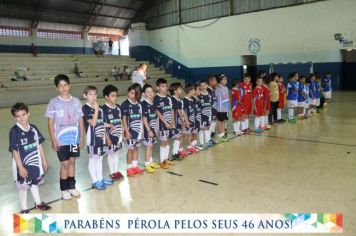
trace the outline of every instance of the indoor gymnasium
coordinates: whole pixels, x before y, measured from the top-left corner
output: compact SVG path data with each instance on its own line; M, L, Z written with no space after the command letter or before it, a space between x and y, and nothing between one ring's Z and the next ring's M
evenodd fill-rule
M226 235L264 234L277 235L339 233L352 236L356 234L356 43L356 0L56 0L0 0L0 157L0 235L28 234L137 235L147 234L196 235L203 234Z

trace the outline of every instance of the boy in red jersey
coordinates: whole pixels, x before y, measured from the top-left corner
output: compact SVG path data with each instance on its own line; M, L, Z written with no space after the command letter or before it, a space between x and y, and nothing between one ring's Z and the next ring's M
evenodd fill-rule
M263 79L261 78L257 78L256 85L256 86L253 90L252 97L253 95L253 109L255 116L255 132L257 133L261 133L264 131L260 127L263 121L263 118L265 114L265 99L263 85Z
M286 89L283 83L283 76L281 75L279 75L278 83L279 97L279 102L277 112L277 123L284 123L287 121L283 119L282 118L282 109L284 109L286 105Z
M233 81L232 86L233 86L232 90L231 101L231 106L233 122L234 133L239 136L242 134L242 129L240 129L241 123L243 122L242 120L243 116L244 108L242 103L243 93L242 89L238 87L238 83L237 81Z
M249 73L245 73L243 77L243 82L240 83L238 87L242 89L244 95L241 101L244 107L244 110L241 124L242 128L242 133L244 134L248 134L250 133L249 124L249 117L252 113L252 89L251 76Z

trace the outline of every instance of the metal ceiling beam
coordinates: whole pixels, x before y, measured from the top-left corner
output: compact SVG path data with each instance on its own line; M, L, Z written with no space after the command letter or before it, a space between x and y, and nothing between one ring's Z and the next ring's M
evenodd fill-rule
M89 14L82 28L82 32L88 32L90 30L92 22L93 23L94 23L98 13L99 13L103 6L102 3L105 1L103 0L95 0L95 2L92 6Z
M4 17L18 19L23 19L28 20L32 18L33 16L33 12L27 12L16 10L11 10L4 12L0 11L1 16ZM68 21L68 19L61 17L63 18L57 18L49 15L45 15L43 14L37 18L40 21L44 21L56 23L74 24L77 25L83 25L83 21ZM122 30L126 30L126 28L116 27L108 25L102 24L93 23L91 26L98 27L107 27L116 28Z
M146 13L148 12L148 10L156 4L156 0L146 0L141 7L136 13L132 20L132 22L134 22L143 21Z
M50 12L55 15L57 12L61 17L65 16L66 13L71 13L84 16L89 16L89 14L81 11L72 10L68 11L68 10L65 11L61 10L57 10L49 8L26 8L22 7L22 8L15 5L10 5L6 4L8 5L3 5L2 7L14 9L18 9L22 11L27 11L32 12L35 14L39 12L41 12L41 10L45 10ZM111 18L127 20L131 20L133 18L126 17L122 17L113 15L101 14L98 13L97 16Z
M105 1L103 1L102 5L105 6L117 8L127 10L137 11L139 9L130 7L122 6L114 4L105 3ZM95 2L95 0L70 0L68 1L78 2L90 4L94 4Z

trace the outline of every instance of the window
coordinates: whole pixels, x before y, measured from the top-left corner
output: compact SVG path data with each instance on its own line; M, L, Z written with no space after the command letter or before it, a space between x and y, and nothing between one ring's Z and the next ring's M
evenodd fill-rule
M30 36L30 32L29 29L25 28L18 28L8 27L0 26L0 36L6 36L23 37L28 37Z
M52 31L38 30L37 33L37 37L39 38L43 38L60 39L82 39L82 34L78 32L74 32L56 31Z

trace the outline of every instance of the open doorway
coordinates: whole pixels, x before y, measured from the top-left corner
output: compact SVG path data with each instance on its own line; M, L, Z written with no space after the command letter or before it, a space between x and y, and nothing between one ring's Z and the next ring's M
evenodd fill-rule
M251 79L254 84L257 74L257 56L255 55L242 55L241 58L241 64L243 67L243 73L250 73L251 75Z
M342 65L342 70L340 84L340 88L343 90L356 90L356 49L343 49L342 51L341 49Z

